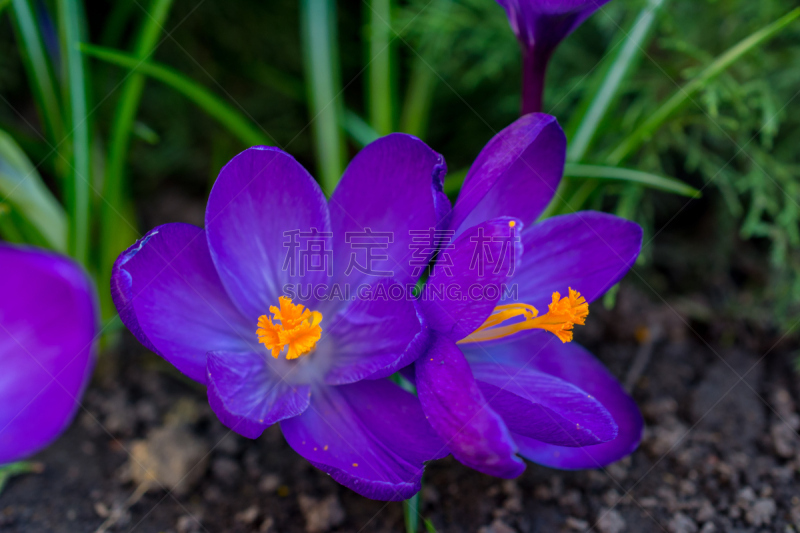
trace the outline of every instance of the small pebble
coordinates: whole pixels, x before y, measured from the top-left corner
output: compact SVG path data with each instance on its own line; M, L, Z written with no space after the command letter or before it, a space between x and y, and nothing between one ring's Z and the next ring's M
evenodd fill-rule
M622 533L626 528L626 522L617 510L611 509L601 509L595 526L601 533Z
M667 525L668 531L671 533L698 533L698 527L694 520L684 514L679 512L674 515Z

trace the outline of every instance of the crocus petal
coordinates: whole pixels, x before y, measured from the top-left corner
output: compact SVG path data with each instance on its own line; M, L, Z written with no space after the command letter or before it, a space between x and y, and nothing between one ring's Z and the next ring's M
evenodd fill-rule
M242 351L257 343L255 332L257 322L248 323L233 304L224 289L210 256L204 230L188 224L174 223L155 228L117 258L112 274L111 287L113 299L123 322L146 347L165 358L187 376L201 383L206 383L206 354L210 351Z
M432 329L456 341L465 338L483 324L503 295L503 284L513 276L522 252L519 234L521 223L515 219L502 217L473 226L459 236L452 244L452 250L443 249L438 256L436 266L426 285L420 306Z
M537 47L549 55L558 43L578 27L581 23L609 0L498 0L499 4L506 10L512 29L517 36L524 49L530 50Z
M496 358L514 366L525 366L551 375L573 384L594 397L608 410L618 427L617 438L605 443L579 448L552 445L518 434L513 435L514 440L519 446L520 454L535 462L560 469L576 469L597 468L614 462L632 453L637 447L642 437L643 421L635 402L603 364L587 351L574 343L563 344L545 332L536 332L531 336L488 348Z
M0 244L0 380L0 465L22 459L47 445L65 429L73 417L89 379L94 362L94 340L97 330L97 316L93 286L79 266L67 259L50 253Z
M368 145L357 154L347 168L330 200L331 219L335 242L334 247L337 281L350 283L354 287L360 282L373 283L375 278L362 281L368 275L354 267L345 278L343 273L350 267L352 258L363 270L374 272L373 276L389 274L401 283L413 283L421 272L422 267L416 268L417 263L423 265L433 251L431 244L426 247L423 233L416 235L410 232L425 232L436 228L442 216L449 211L449 202L442 191L446 166L443 157L429 148L424 142L410 135L396 133L381 138ZM369 265L366 257L367 249L353 247L354 243L373 243L377 246L370 251L374 260ZM388 236L363 237L367 228L373 233L391 234L391 243Z
M436 334L428 351L415 362L417 392L422 407L430 423L448 447L456 459L475 470L498 477L515 478L525 470L524 462L515 455L517 448L506 425L486 400L474 378L467 362L462 353L453 341Z
M567 293L568 287L578 291L590 302L604 293L624 276L634 263L641 249L642 231L638 224L612 215L598 212L586 211L550 218L527 229L522 236L524 252L511 284L518 287L518 300L532 305L544 313L552 299L552 293L557 291L563 295Z
M483 149L469 170L454 208L450 227L459 233L472 226L500 216L517 217L526 227L535 221L552 199L562 176L566 150L566 138L555 118L547 114L535 113L523 116L497 134Z
M310 401L310 389L308 385L292 383L288 381L296 364L281 360L273 360L265 349L263 353L243 352L239 353L223 352L212 352L208 354L208 394L211 407L223 423L231 429L249 438L257 438L265 428L276 422L299 415L308 408Z
M301 415L281 422L281 427L287 441L294 450L320 469L330 474L335 480L362 495L373 499L395 501L405 500L419 491L425 461L441 458L447 455L447 449L426 421L417 399L388 380L366 380L354 384L335 387L322 387L313 391L310 408Z
M386 377L417 359L427 343L429 329L421 324L422 317L417 312L416 306L406 294L403 286L385 279L369 287L369 291L346 307L330 322L331 364L324 381L332 386L353 383L362 379Z
M525 367L518 367L498 363L489 356L483 355L477 363L470 362L470 366L484 396L495 411L501 416L511 432L533 438L547 443L573 447L593 445L612 440L617 437L617 426L610 414L597 399L574 385L553 376ZM482 347L466 346L472 352L481 351ZM469 357L469 352L465 349L465 354Z
M260 316L268 312L270 305L276 305L286 283L316 284L326 279L326 263L323 256L307 257L303 254L312 250L315 242L326 251L332 251L330 240L330 221L324 194L308 172L288 154L276 148L257 146L238 154L222 169L209 197L206 213L206 228L211 254L223 284L244 315L254 324ZM314 302L302 302L311 308Z

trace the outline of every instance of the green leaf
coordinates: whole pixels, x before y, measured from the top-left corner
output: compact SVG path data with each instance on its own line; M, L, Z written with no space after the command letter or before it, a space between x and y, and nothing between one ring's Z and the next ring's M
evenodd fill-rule
M381 135L387 135L394 131L394 119L395 95L393 59L394 55L391 23L392 19L392 0L370 0L365 3L369 23L368 30L368 54L369 60L367 65L369 117L370 123L375 130Z
M409 80L403 105L400 124L400 130L423 139L426 135L430 113L437 84L441 78L424 56L437 58L447 53L447 49L452 45L453 35L448 32L430 32L420 48L421 53L412 48L414 53ZM430 10L440 9L443 17L447 17L453 4L453 0L432 0Z
M0 129L0 200L6 202L41 234L52 249L63 253L67 252L67 217L63 208L45 185L37 170L13 138Z
M584 157L593 140L599 125L607 113L609 108L618 95L620 89L634 64L639 60L642 55L653 24L665 0L648 0L647 4L640 12L626 36L617 54L604 74L602 82L598 90L590 94L591 99L585 111L580 117L580 121L574 135L571 136L567 154L567 160L573 162L581 161Z
M23 60L23 64L32 87L33 96L51 142L56 145L62 142L64 135L64 128L57 86L43 43L35 16L29 0L12 0L14 28Z
M679 180L661 176L641 171L616 167L567 163L564 172L566 176L624 181L631 182L647 187L684 196L695 198L701 197L701 192Z
M424 518L423 520L425 528L428 533L437 533L437 531L431 520Z
M226 102L204 87L181 73L167 66L151 61L143 61L129 54L108 48L93 45L83 44L80 49L88 56L129 69L134 69L138 72L157 80L179 92L192 101L210 116L215 119L248 146L255 145L270 145L274 144L270 138L259 129L254 126L250 120Z
M769 40L800 16L800 8L795 8L783 17L755 32L738 43L719 56L688 83L679 89L663 104L654 112L632 133L620 143L618 147L608 156L607 162L612 165L617 165L636 150L653 135L658 128L676 112L689 102L696 93L701 90L711 81L746 54Z
M18 475L29 473L40 473L44 471L44 464L36 462L21 461L0 466L0 494L5 487L11 477Z
M122 214L126 212L125 183L125 171L131 135L135 129L134 124L146 78L144 74L132 70L125 80L116 108L110 134L109 151L101 207L100 242L100 271L103 279L110 279L112 267L116 258L138 235L136 230ZM134 56L140 61L145 61L152 55L172 4L173 0L153 0L146 11L134 45ZM104 291L103 314L113 314L114 308Z
M372 128L367 122L356 113L349 109L345 109L343 125L345 130L350 137L355 142L361 147L363 147L380 137L377 131Z
M330 195L338 182L344 169L345 147L341 126L343 114L343 104L336 24L336 0L300 0L301 22L301 35L306 73L306 84L312 130L315 141L315 148L322 187L326 194Z
M65 190L65 195L69 220L68 249L71 256L84 266L88 266L90 230L90 190L91 186L90 127L88 112L87 91L88 74L79 47L82 40L82 31L84 24L83 6L79 0L58 0L57 4L64 68L64 101L68 103L68 115L69 133L66 138L71 147L69 162L70 168Z

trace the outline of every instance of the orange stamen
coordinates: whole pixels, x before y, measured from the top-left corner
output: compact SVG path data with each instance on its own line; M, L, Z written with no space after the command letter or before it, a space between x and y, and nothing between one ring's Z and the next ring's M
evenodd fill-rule
M281 352L286 348L286 356L287 360L295 359L312 351L321 337L322 329L320 325L323 316L318 312L311 311L300 304L293 304L291 299L284 296L279 296L279 307L271 306L272 319L266 315L259 316L257 332L258 342L264 344L274 358L278 358Z
M572 341L573 337L573 328L575 324L584 325L589 312L586 300L576 291L569 288L569 295L562 298L559 292L553 292L548 312L538 317L538 312L533 306L522 303L507 304L496 307L483 325L458 343L466 343L486 341L500 339L521 331L533 329L543 329L554 334L564 343ZM522 319L506 326L501 324L513 319Z

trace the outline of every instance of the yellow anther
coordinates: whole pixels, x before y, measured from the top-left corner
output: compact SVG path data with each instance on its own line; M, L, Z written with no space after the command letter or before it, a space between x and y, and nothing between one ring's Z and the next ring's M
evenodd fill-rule
M578 292L569 288L569 295L562 298L559 292L553 292L548 312L538 317L538 312L533 306L522 303L507 304L496 307L484 324L468 336L457 342L462 343L480 342L500 339L521 331L533 329L543 329L556 335L563 343L570 342L573 338L573 328L575 324L584 325L588 312L588 303ZM516 321L507 325L501 325L512 320Z
M320 325L323 316L318 312L309 310L300 304L293 304L291 299L284 296L279 296L279 307L271 306L272 319L266 315L259 316L257 332L258 342L264 344L274 358L278 358L281 352L286 348L286 356L287 360L295 359L312 351L321 337L322 329Z

